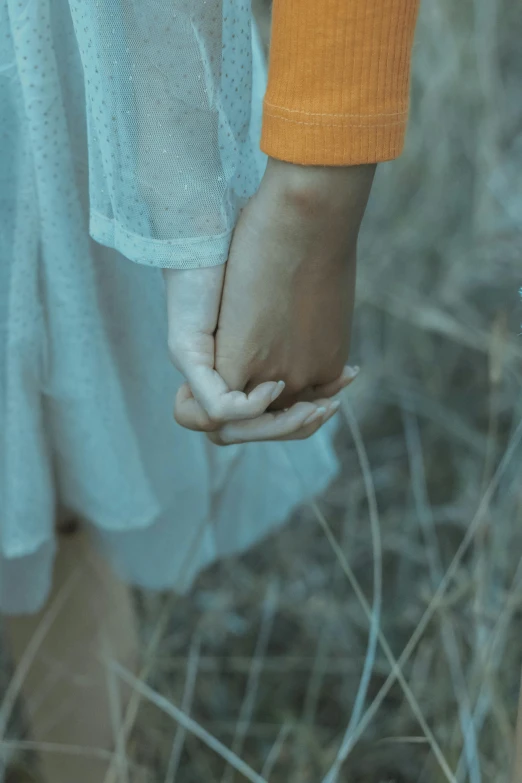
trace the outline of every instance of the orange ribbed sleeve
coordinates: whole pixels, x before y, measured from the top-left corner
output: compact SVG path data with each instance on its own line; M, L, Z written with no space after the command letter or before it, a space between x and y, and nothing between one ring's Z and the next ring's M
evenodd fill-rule
M261 145L263 151L272 157L300 164L315 165L348 165L377 162L395 158L402 152L408 115L411 53L418 9L418 0L274 0L268 88L265 96Z

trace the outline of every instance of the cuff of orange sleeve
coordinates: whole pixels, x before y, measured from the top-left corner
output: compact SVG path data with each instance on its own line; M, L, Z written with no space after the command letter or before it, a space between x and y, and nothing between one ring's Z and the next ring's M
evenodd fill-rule
M383 122L383 116L327 116L298 112L269 104L265 100L261 141L261 150L271 157L300 165L344 166L383 162L397 158L403 150L407 126L408 111L392 116L388 122Z

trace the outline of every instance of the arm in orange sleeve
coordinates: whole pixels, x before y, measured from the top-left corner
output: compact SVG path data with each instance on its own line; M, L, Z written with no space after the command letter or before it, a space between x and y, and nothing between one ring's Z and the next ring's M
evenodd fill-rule
M268 88L264 103L261 147L269 156L297 164L342 166L384 161L398 157L403 147L408 114L411 57L419 0L274 0Z

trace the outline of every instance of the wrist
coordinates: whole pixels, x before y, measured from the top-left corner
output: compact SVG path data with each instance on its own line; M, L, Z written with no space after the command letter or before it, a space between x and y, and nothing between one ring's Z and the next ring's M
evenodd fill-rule
M330 212L337 209L365 209L375 174L376 164L367 164L352 166L306 166L290 163L269 157L263 183L275 198L282 199L288 204L306 212L326 210Z

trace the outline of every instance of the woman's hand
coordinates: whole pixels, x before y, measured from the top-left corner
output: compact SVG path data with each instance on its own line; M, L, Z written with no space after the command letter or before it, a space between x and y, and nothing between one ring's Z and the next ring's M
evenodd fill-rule
M172 362L189 382L180 389L176 405L176 415L180 406L185 415L180 423L195 429L212 430L229 421L254 418L263 413L282 391L283 385L276 382L262 382L247 395L243 392L230 389L215 369L215 337L225 272L224 265L191 270L164 270L167 293L168 343Z

